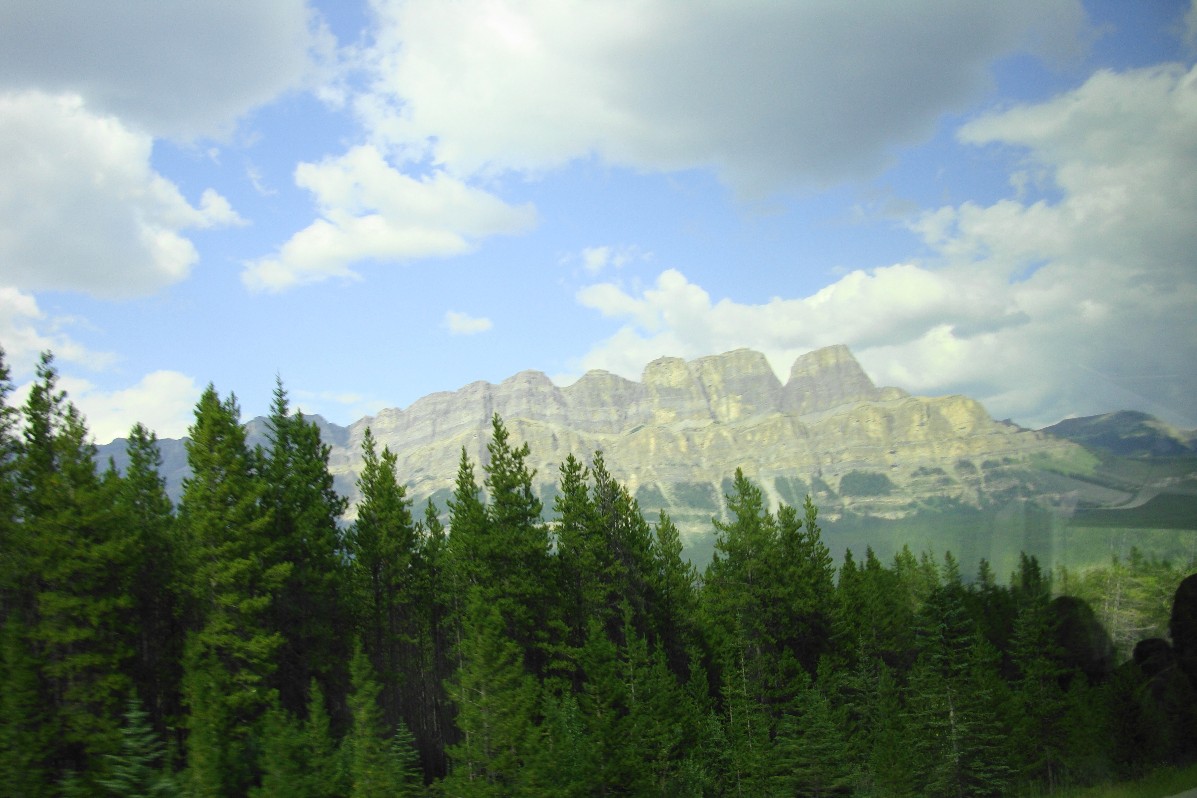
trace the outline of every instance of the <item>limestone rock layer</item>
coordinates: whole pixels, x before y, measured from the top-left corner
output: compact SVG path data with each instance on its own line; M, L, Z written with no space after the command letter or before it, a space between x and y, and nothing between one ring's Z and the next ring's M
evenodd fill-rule
M492 414L500 414L515 440L528 442L538 487L549 511L560 464L570 452L584 461L601 450L610 471L636 495L647 515L666 508L690 532L708 528L711 515L720 515L727 481L739 467L765 490L771 502L799 503L809 492L827 516L846 510L895 517L942 498L977 504L992 494L1018 494L1026 464L1073 457L1076 445L991 419L980 403L962 396L916 397L898 389L876 387L845 346L832 346L797 358L783 386L762 354L744 349L689 361L666 357L648 363L639 382L593 370L571 385L559 388L540 372L524 371L496 385L477 381L456 391L432 394L403 409L390 409L355 423L333 445L332 466L341 488L353 499L363 433L368 426L381 446L391 448L418 507L428 497L444 506L463 446L482 473Z

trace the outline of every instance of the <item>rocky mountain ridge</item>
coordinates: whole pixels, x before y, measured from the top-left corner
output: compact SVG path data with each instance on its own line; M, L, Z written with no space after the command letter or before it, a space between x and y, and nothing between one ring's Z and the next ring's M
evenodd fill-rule
M848 512L894 518L945 500L977 505L997 497L1028 495L1038 489L1027 476L1046 465L1075 463L1089 455L1076 443L993 420L979 403L965 396L916 397L896 388L876 387L845 346L832 346L798 357L783 385L761 353L745 349L688 361L668 356L647 364L639 383L604 371L591 371L570 386L559 387L538 371L523 371L498 384L474 382L456 391L430 394L404 409L388 409L343 428L318 419L331 452L330 465L342 493L356 500L355 479L361 464L360 443L366 429L398 456L398 467L418 508L427 498L444 507L463 447L482 473L492 415L501 416L515 440L528 442L538 490L550 512L560 464L570 452L584 461L600 450L610 471L634 493L647 515L667 509L686 533L709 531L710 517L722 514L722 496L737 467L762 487L771 502L799 503L810 492L825 518ZM264 441L264 419L254 419L247 426L252 441ZM176 442L162 441L167 462L178 463ZM176 486L182 475L167 473L168 480Z

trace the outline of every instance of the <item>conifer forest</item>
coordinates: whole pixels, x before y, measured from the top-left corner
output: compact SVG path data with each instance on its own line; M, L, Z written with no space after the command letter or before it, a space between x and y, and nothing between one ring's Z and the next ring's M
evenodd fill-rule
M729 521L714 522L715 554L701 572L682 556L682 540L667 515L647 519L595 452L563 462L551 508L535 495L524 447L496 416L482 463L462 454L448 508L412 506L393 453L365 435L356 513L336 491L317 427L292 410L281 383L274 394L267 446L248 446L236 398L209 387L198 401L187 447L190 474L177 505L166 494L155 436L139 424L128 436L128 468L98 465L85 421L59 386L52 357L45 355L24 403L10 403L13 387L0 362L0 794L16 796L148 796L334 798L377 796L1039 796L1063 787L1130 777L1197 756L1197 578L1166 566L1156 587L1169 634L1115 648L1088 598L1067 593L1084 575L1053 573L1025 555L1014 574L994 574L985 562L964 569L948 552L901 552L889 563L865 552L829 552L815 505L767 507L760 489L738 472L726 499Z

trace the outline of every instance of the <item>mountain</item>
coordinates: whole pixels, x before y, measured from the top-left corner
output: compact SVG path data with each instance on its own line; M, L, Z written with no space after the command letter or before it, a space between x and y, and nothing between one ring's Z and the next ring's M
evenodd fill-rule
M1057 495L1084 485L1073 478L1092 470L1097 460L1079 443L993 420L979 403L965 396L916 397L896 388L876 387L845 346L832 346L798 357L783 385L761 353L743 349L690 361L669 357L650 362L637 382L595 369L567 387L557 387L542 372L524 371L497 384L474 382L456 391L430 394L405 409L388 409L344 428L315 417L331 451L330 466L340 490L355 501L361 441L366 429L398 455L398 466L418 507L428 498L444 508L462 448L482 471L493 413L500 414L515 440L529 443L539 493L550 511L560 464L570 452L584 461L601 450L610 471L634 493L649 518L665 508L689 535L709 533L711 517L722 514L722 498L737 467L761 486L772 503L800 504L808 492L829 521L845 515L898 519L947 502L969 506L1020 497ZM163 440L164 475L176 497L186 470L183 442ZM265 419L253 419L246 425L251 442L265 443ZM122 466L123 441L100 448Z
M1121 411L1102 415L1068 419L1043 429L1044 433L1080 444L1088 448L1118 456L1135 458L1188 456L1197 454L1197 430L1180 430L1143 412Z

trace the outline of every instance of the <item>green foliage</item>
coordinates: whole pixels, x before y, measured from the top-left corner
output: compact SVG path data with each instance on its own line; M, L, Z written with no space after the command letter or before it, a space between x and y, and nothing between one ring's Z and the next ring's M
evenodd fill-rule
M313 680L306 709L307 719L302 721L276 705L268 710L262 721L260 735L261 757L260 761L261 785L250 792L253 798L338 798L345 795L344 770L329 727L329 717L324 705L324 695Z
M134 699L124 714L125 722L121 729L121 742L119 753L105 755L107 775L97 780L98 784L107 790L108 794L121 798L169 798L182 794L170 773L166 760L164 744L151 727L148 714L143 710L139 702Z
M130 538L122 533L114 507L113 480L101 480L94 465L95 448L90 442L82 416L57 387L57 376L50 355L43 356L24 408L24 434L15 468L20 522L11 551L18 571L13 589L13 612L21 621L30 657L37 662L38 680L48 712L41 717L50 725L39 733L54 741L54 757L63 769L85 771L96 766L96 758L114 749L119 740L119 713L132 684L127 671L133 655L129 631L131 599L125 588L132 572L134 553Z
M203 796L242 792L253 777L254 762L247 761L246 750L256 723L277 698L272 682L283 637L273 622L273 602L290 574L293 565L279 556L280 541L271 539L272 517L257 457L247 449L235 397L222 400L210 385L199 401L187 448L192 475L185 483L179 520L187 535L195 577L195 601L200 622L189 637L184 666L185 695L189 710L188 763L195 794Z
M268 451L254 453L260 463L264 505L269 521L270 557L283 571L271 605L269 622L280 636L272 685L278 691L282 707L293 714L303 714L308 682L316 677L326 684L338 684L349 649L340 631L351 624L350 603L342 588L346 581L338 523L348 502L336 493L328 466L330 448L321 442L318 425L290 412L287 395L280 381L277 385L267 426Z
M461 653L462 665L451 681L450 694L458 710L457 725L461 732L461 740L449 749L451 768L446 783L447 793L470 796L498 796L518 793L525 767L532 759L537 737L535 723L540 702L537 682L525 671L523 650L507 633L507 624L497 604L488 600L480 588L474 588L468 598Z
M1136 773L1191 755L1197 729L1193 686L1175 664L1189 662L1183 606L1176 651L1162 638L1141 644L1133 662L1111 670L1104 621L1125 653L1145 636L1162 636L1184 568L1138 554L1091 571L1044 573L1033 555L1022 555L1005 586L985 560L970 584L955 558L902 548L845 555L837 577L813 500L797 501L798 482L774 485L789 502L773 508L741 470L726 482L726 510L715 524L714 552L701 580L666 513L651 524L597 452L588 466L567 456L554 491L535 492L529 453L494 416L480 485L463 449L445 528L433 502L415 519L394 454L365 433L356 519L342 531L343 500L335 492L317 427L289 410L281 384L275 393L266 448L248 449L235 398L204 391L187 448L191 471L177 515L165 493L155 437L139 425L129 434L129 468L97 473L84 421L57 386L52 361L45 357L20 415L4 404L11 388L0 356L0 767L5 791L24 796L141 795L336 797L393 795L970 796L1029 794ZM544 523L542 501L551 496L554 521Z
M412 596L413 562L416 555L416 531L405 487L398 481L395 455L385 448L379 457L371 430L367 428L363 440L363 466L358 486L362 496L357 518L349 530L350 567L359 633L363 648L375 672L380 674L385 685L383 702L385 718L392 724L398 722L400 706L399 689L404 662L404 653L413 633L408 622Z

